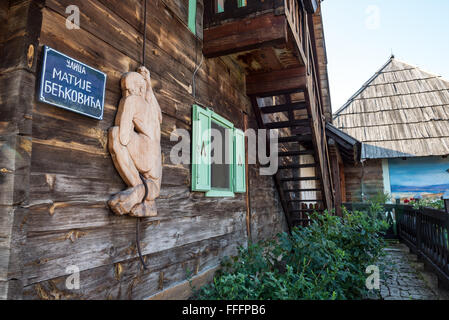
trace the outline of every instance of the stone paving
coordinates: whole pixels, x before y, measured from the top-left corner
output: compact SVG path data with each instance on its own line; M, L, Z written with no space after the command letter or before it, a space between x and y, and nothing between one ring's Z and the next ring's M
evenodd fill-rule
M447 292L438 288L436 277L430 273L424 270L424 265L418 261L416 256L410 253L408 247L399 243L392 243L385 251L386 254L380 263L384 265L384 271L381 276L380 295L380 299L387 300L448 300Z

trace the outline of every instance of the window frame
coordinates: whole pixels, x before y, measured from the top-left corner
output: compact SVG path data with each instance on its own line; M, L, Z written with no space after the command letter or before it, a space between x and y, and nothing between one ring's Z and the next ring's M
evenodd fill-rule
M196 25L197 5L197 0L189 0L188 7L188 27L191 32L195 35L196 35Z
M224 13L224 4L222 8L219 5L218 0L214 0L215 4L215 13L220 14L220 13ZM247 6L247 0L237 0L238 7L241 8ZM225 2L226 0L222 1Z
M233 123L232 123L216 113L210 110L211 114L211 122L214 122L219 125L225 128L225 130L230 130L230 134L228 134L228 141L225 142L228 144L229 156L230 160L229 167L229 189L225 189L213 188L211 183L211 190L206 192L206 197L235 197L234 186L234 150L235 146L234 145L235 141L234 136L234 127ZM211 173L211 182L212 180L212 171Z
M191 155L192 164L191 173L191 192L204 192L207 197L235 197L235 194L243 193L247 193L247 183L246 178L247 172L247 165L246 161L247 157L246 140L245 132L235 127L233 123L208 108L202 107L197 104L193 104L192 109L192 126ZM227 155L229 156L230 184L229 188L225 189L217 188L212 188L212 165L211 144L212 136L211 132L212 124L213 123L227 130Z

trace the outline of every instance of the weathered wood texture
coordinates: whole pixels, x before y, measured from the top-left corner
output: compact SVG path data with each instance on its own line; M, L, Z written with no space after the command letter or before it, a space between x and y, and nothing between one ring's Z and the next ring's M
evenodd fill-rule
M32 142L24 143L25 155L32 158L28 184L15 184L30 195L23 211L27 214L20 227L24 236L18 246L22 251L24 299L143 299L185 281L188 272L198 273L216 266L224 256L236 254L238 246L247 244L245 193L232 198L206 198L203 193L191 193L190 188L190 165L173 165L170 160L170 150L177 142L170 141L170 135L176 128L191 130L191 107L194 102L206 106L213 106L214 111L233 122L237 128L243 128L242 110L253 120L250 103L245 93L245 79L241 69L226 59L204 59L196 77L196 101L193 97L192 76L201 59L202 51L201 30L196 38L187 27L187 8L185 1L149 0L146 51L146 66L151 71L152 87L162 110L161 141L163 169L161 196L157 200L158 216L144 219L141 225L141 248L149 269L144 271L139 262L135 245L136 218L114 216L106 206L110 196L126 187L114 167L107 148L107 130L113 125L120 96L120 79L123 73L136 70L142 61L143 13L142 0L95 0L91 1L47 0L42 11L42 26L40 30L40 42L36 49L40 56L43 45L47 45L108 74L104 120L98 121L48 105L42 104L28 97L21 107L30 107L26 117L14 116L2 126L8 130L25 130L32 135ZM269 238L283 229L282 214L271 177L260 176L257 167L250 165L251 222L253 240ZM81 30L70 30L65 27L66 7L72 4L79 5L81 16ZM72 265L79 267L81 272L81 289L69 291L65 285L67 267ZM20 78L32 87L37 83L26 73ZM202 1L198 1L198 15L202 16ZM1 214L2 231L6 215ZM24 85L24 90L35 90ZM11 77L10 71L3 77ZM24 96L17 93L17 99ZM253 121L249 126L256 127Z
M344 165L344 172L346 195L346 202L360 202L378 194L378 192L383 192L384 188L383 181L382 160L367 160L361 164L359 163L354 166L350 165ZM362 197L362 192L364 196Z
M2 26L0 34L0 181L0 299L18 299L22 297L23 279L23 254L22 250L26 232L24 222L28 213L26 206L29 200L29 189L30 166L32 147L31 126L33 102L35 90L36 78L35 48L38 44L38 39L41 27L41 16L40 11L43 1L3 1L0 7L0 22Z

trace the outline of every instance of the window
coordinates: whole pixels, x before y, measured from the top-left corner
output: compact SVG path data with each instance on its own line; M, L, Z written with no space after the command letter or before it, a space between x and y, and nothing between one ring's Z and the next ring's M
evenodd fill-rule
M196 22L197 4L197 0L189 0L188 21L188 26L192 33L196 34Z
M242 193L246 192L245 148L245 136L242 130L234 128L233 124L219 115L194 104L193 109L192 150L192 190L206 192L206 196L211 197L233 197L235 193Z
M215 0L215 3L216 13L223 13L224 11L224 4L226 0ZM239 8L241 7L245 7L247 4L247 0L238 0L238 2L237 3Z

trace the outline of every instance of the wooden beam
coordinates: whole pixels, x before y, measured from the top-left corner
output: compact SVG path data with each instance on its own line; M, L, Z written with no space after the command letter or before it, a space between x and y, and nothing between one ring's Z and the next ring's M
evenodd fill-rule
M257 73L248 75L246 79L247 93L249 95L254 95L258 96L271 94L275 95L280 92L287 92L295 90L303 90L306 85L306 76L305 67L297 67L299 68L286 69L263 73Z
M277 122L265 123L265 127L268 129L277 129L293 127L300 126L305 126L309 124L310 123L309 120L305 119L307 120L299 120L287 121Z
M194 287L198 288L205 285L209 283L214 279L215 273L219 270L220 266L216 266L203 272L200 274L193 277L192 279L184 281L180 283L153 295L147 298L146 300L176 300L189 299L192 295L194 293L192 289Z
M285 178L281 179L281 182L285 182L302 181L316 181L321 179L318 177L288 177L290 178Z
M300 156L303 155L312 155L314 154L314 150L307 150L303 151L295 151L279 152L278 155L280 157Z
M318 165L314 163L312 164L295 164L279 166L279 170L297 169L306 168L313 168L317 166Z
M293 128L291 131L292 134L297 135L312 135L312 129L309 127L305 127L305 126L303 127Z
M287 24L285 16L281 15L277 16L273 14L269 14L252 18L248 18L228 23L215 27L204 29L203 54L207 58L217 57L250 50L260 47L285 43L287 38Z
M280 105L261 108L261 113L265 114L269 114L283 112L288 112L296 110L301 110L306 109L307 106L306 106L305 102L300 102L298 103L293 103Z
M282 137L278 138L278 142L280 143L299 142L307 142L312 140L312 136L310 135L302 135L300 136L294 136Z

